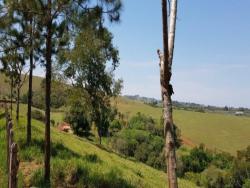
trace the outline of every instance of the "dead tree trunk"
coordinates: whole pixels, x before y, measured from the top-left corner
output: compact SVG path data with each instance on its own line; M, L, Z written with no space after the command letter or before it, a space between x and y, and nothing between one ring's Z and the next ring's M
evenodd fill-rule
M163 105L164 132L165 138L165 153L167 169L168 181L169 188L177 188L178 186L176 171L176 158L175 149L174 132L174 128L172 112L172 103L171 96L173 93L173 89L170 83L171 78L172 74L172 63L174 47L175 30L176 20L176 16L177 0L171 0L170 27L170 34L169 32L170 38L168 35L168 25L167 0L162 0L162 13L163 35L163 42L164 52L162 55L158 49L158 53L160 60L160 76L161 90Z

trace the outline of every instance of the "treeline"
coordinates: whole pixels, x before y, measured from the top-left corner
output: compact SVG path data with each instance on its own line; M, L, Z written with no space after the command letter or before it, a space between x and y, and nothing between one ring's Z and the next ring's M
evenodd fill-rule
M199 104L190 102L185 102L173 101L173 107L177 109L187 110L199 112L220 112L232 114L239 111L244 113L246 115L250 115L250 110L249 108L241 107L237 107L239 108L229 106L221 107L216 106ZM162 107L162 101L154 98L144 97L137 95L125 95L124 97L128 98L128 99L140 101L148 105L155 107Z

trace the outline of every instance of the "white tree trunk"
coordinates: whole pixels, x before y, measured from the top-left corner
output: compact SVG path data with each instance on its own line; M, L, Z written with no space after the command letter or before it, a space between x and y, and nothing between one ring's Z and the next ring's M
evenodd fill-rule
M171 2L170 13L169 34L168 44L169 50L169 67L171 70L172 66L174 50L175 35L176 29L177 11L177 0L172 0Z
M165 141L165 153L167 169L168 181L169 188L178 188L178 185L176 171L176 156L175 151L174 130L174 126L172 112L172 103L171 96L173 93L173 89L170 83L172 74L172 69L171 71L172 65L174 48L175 34L176 23L177 5L177 0L172 0L171 3L169 23L169 33L168 31L167 4L167 0L162 0L162 4L163 36L163 42L164 52L162 55L159 49L158 53L160 60L160 76L161 90L163 105L163 110Z

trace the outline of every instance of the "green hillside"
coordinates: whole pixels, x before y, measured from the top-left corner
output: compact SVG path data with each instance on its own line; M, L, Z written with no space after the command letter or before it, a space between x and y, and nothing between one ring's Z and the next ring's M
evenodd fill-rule
M250 144L250 139L249 135L250 129L250 117L239 117L231 115L220 113L203 113L191 111L181 110L174 110L174 119L176 124L181 130L184 142L191 146L196 145L203 143L208 147L212 149L216 149L228 152L235 155L237 150L243 149ZM147 105L142 102L127 99L122 97L118 101L118 109L127 116L130 117L138 112L141 112L147 115L152 116L155 120L159 121L161 114L161 108L158 108ZM7 79L0 73L0 94L7 94L9 89L8 84L3 80ZM42 77L34 77L33 85L34 91L39 90ZM61 121L63 114L58 112L54 114L52 118L56 121ZM23 93L27 91L28 86L27 79L22 89Z
M9 81L8 79L4 74L0 73L0 97L2 96L9 95L10 89ZM33 91L38 91L40 89L40 85L42 80L42 78L37 76L33 76ZM28 75L25 80L24 84L21 90L21 96L26 93L27 93L28 89Z
M204 143L208 147L212 149L216 149L228 152L235 155L237 150L245 149L250 143L250 117L239 117L231 115L220 114L214 113L203 113L191 111L179 110L174 110L174 120L176 124L181 130L182 134L186 140L191 141L196 144ZM162 109L150 106L138 101L133 101L128 99L120 98L118 101L118 109L123 113L130 117L138 112L141 112L147 115L151 116L155 119L159 121L161 115Z
M124 158L86 139L80 138L70 134L60 132L55 128L51 127L52 149L52 159L51 163L52 177L52 187L60 186L60 184L68 183L68 186L73 183L72 177L77 174L77 181L80 188L83 183L97 187L104 185L111 187L143 187L161 188L166 187L166 175L164 172L156 170L142 163ZM44 126L41 122L33 120L32 123L32 133L33 141L30 147L25 147L25 129L26 121L24 117L24 106L22 106L22 111L20 125L14 127L15 139L19 147L19 157L21 161L20 165L19 182L20 187L33 185L41 187L42 185L43 151ZM6 178L5 167L6 163L5 142L5 121L2 117L0 120L0 140L4 141L0 143L0 185L4 186L6 183ZM184 180L179 180L181 188L196 187L191 183ZM3 109L0 109L0 114L3 113Z

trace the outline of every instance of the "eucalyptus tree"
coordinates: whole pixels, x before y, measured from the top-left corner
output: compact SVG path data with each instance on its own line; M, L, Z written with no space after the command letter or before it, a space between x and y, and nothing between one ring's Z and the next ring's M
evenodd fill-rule
M163 114L164 124L165 146L165 150L168 179L169 188L177 188L178 186L176 171L177 166L176 161L175 147L174 132L174 127L172 111L172 102L171 97L173 93L173 88L170 83L172 75L172 66L174 47L176 24L177 4L177 0L171 0L170 2L169 27L168 24L168 13L167 0L162 0L162 13L163 35L163 55L158 49L158 53L160 60L160 75L161 91L163 103Z
M118 50L112 45L112 34L103 26L99 17L97 17L87 29L82 29L75 38L75 46L70 51L66 51L62 55L62 61L65 68L64 72L67 77L73 80L73 87L81 89L83 93L88 92L85 96L90 103L91 114L92 120L95 124L97 128L99 138L99 142L101 145L101 138L108 132L109 123L112 118L112 108L110 102L110 98L119 94L122 84L121 80L115 81L113 77L113 72L118 65Z

